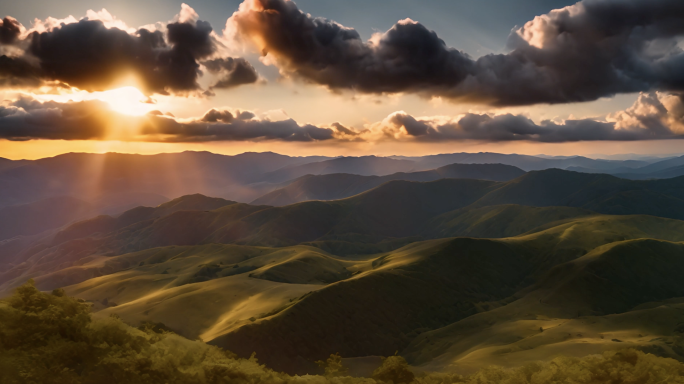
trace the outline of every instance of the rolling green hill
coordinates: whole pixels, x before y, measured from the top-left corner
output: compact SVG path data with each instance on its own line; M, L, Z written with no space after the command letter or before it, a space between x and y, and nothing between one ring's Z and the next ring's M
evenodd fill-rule
M684 353L680 327L684 323L681 276L684 271L684 244L648 239L615 242L598 247L582 257L554 267L537 283L519 293L516 301L488 312L481 313L416 338L404 353L410 361L431 370L448 370L468 373L487 365L518 366L522 361L541 360L557 355L582 356L622 347L638 348L645 351L684 360Z
M30 281L18 289L14 295L0 302L0 329L3 339L0 349L0 381L7 384L42 383L131 383L221 384L231 382L262 384L278 383L365 384L403 383L482 384L508 382L535 384L541 380L573 383L586 382L600 384L636 382L649 383L681 383L684 378L684 364L671 359L659 357L630 348L581 358L559 357L547 362L535 362L511 369L488 367L466 376L456 374L415 372L401 356L377 357L365 359L342 359L339 354L332 355L320 366L317 375L292 376L269 369L260 363L254 355L242 360L231 352L173 334L163 323L145 323L136 328L125 323L117 317L93 318L88 303L66 295L62 289L49 293L40 292Z
M414 243L392 252L353 258L336 257L311 247L270 248L232 245L172 246L147 250L115 257L98 257L86 263L37 278L38 285L44 289L72 284L66 291L95 303L99 316L115 312L133 324L143 321L159 321L187 336L202 338L247 356L254 352L269 366L291 372L307 372L314 368L312 361L338 351L345 357L393 354L395 350L404 351L417 364L432 365L441 354L428 359L415 358L412 345L424 333L517 305L520 297L532 296L541 289L562 292L544 285L568 281L560 298L546 297L540 316L548 318L561 316L545 308L557 301L563 302L570 293L591 295L594 290L579 291L570 284L603 271L611 271L631 239L658 238L669 241L684 241L684 222L648 216L606 216L591 215L557 221L531 234L501 240L475 239L441 239ZM648 244L666 244L649 252L669 258L654 259L646 264L632 263L635 269L659 274L683 253L663 242L645 240L634 243L648 245L632 253L639 256L649 249ZM580 264L610 246L616 247L618 259L579 274L567 265ZM678 291L670 289L659 295L640 297L612 311L596 312L595 316L605 316L645 302L678 296ZM574 319L578 310L590 315L591 304L581 308L567 306L562 315ZM592 298L580 296L579 302L590 304ZM177 317L178 308L183 308L188 315ZM672 268L671 275L676 276L680 270ZM615 287L604 296L609 299Z
M255 350L270 365L286 370L290 367L302 367L300 362L319 358L330 350L336 350L349 357L387 354L404 348L422 333L441 328L461 319L482 316L498 308L515 307L519 296L530 290L560 293L559 288L541 288L545 285L576 281L566 292L583 295L578 301L584 308L568 305L566 296L543 298L544 306L557 307L562 303L563 312L541 311L539 316L573 318L583 311L588 316L593 307L591 294L609 287L600 273L611 273L617 265L648 276L657 276L666 269L670 269L665 275L671 285L658 288L658 279L651 279L652 294L639 294L639 290L648 288L643 282L627 274L604 294L594 297L606 307L598 315L606 315L627 310L641 303L681 296L682 285L679 281L682 271L678 263L684 263L684 248L677 244L647 239L662 236L667 240L684 241L683 222L644 216L598 216L578 219L534 234L501 240L445 239L416 243L373 259L369 264L356 266L358 273L351 278L316 291L293 306L271 318L239 329L211 342L229 348L242 355ZM603 254L608 263L599 263L579 274L569 266L582 263L597 253ZM641 262L621 263L625 244L637 244L637 249L628 251ZM629 298L628 302L607 304L620 287L633 289L614 299ZM604 248L617 247L617 252L605 253ZM594 285L584 281L588 277L595 279ZM425 364L425 360L415 359L417 363ZM622 274L612 273L615 279ZM630 232L622 228L636 228Z

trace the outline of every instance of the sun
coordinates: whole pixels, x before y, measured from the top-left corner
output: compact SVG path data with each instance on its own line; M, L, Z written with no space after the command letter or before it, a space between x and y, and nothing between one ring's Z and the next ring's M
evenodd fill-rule
M91 93L89 99L99 100L108 104L113 111L126 115L139 116L144 115L154 109L154 105L147 100L151 100L143 94L140 90L132 86L127 86L121 88L99 92Z
M35 98L41 101L53 101L62 103L71 102L78 102L95 100L103 102L107 104L111 110L121 114L133 116L142 116L160 107L150 98L145 95L137 88L131 85L104 91L90 92L79 90L57 94L45 94L31 95Z

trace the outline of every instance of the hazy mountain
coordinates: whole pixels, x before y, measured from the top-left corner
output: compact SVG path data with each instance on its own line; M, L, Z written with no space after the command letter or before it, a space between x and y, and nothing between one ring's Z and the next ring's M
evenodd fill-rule
M79 222L72 225L56 234L53 243L58 244L74 239L86 237L98 233L109 233L137 223L153 220L181 211L205 211L214 210L228 205L237 204L234 202L218 198L212 198L197 194L181 197L155 207L145 207L141 206L127 211L116 217L105 215L98 216L91 219Z
M466 164L481 163L497 163L515 166L526 171L540 170L552 168L556 168L565 169L571 167L583 167L591 169L606 171L622 167L633 168L645 166L651 163L650 161L636 160L612 160L592 159L580 156L575 156L563 158L545 158L533 156L513 154L483 153L458 153L454 154L445 154L426 156L418 158L412 157L403 157L397 156L393 158L415 161L418 165L424 169L430 169L454 163L462 163Z
M581 157L574 157L566 159L548 159L531 156L484 153L471 154L463 153L409 158L368 156L364 157L345 157L332 159L320 156L304 157L293 157L269 153L244 153L233 157L203 152L185 152L153 155L71 153L32 161L12 161L4 159L0 162L0 206L23 204L58 196L72 196L91 203L107 195L109 199L118 194L151 194L173 198L189 194L199 193L241 202L250 202L271 191L284 187L292 181L306 175L323 175L337 173L345 173L366 176L385 176L400 172L412 172L429 170L456 163L469 164L497 163L515 166L527 171L552 168L585 167L589 169L606 170L619 169L621 173L649 162L595 160Z
M154 194L127 193L100 196L89 202L76 198L68 196L51 197L30 203L0 207L0 240L18 236L28 236L37 234L50 229L58 228L75 221L103 213L118 214L133 207L141 205L156 205L169 200L165 197Z
M4 171L5 170L18 167L26 164L29 161L23 160L11 160L4 158L0 158L0 172Z
M526 172L515 167L499 164L453 164L432 170L408 173L397 173L385 176L363 176L350 174L308 175L297 179L283 188L278 189L255 200L250 204L263 205L282 206L309 200L332 200L346 198L366 191L392 180L423 181L432 181L444 178L461 178L500 181L507 181L520 176Z
M344 157L301 165L291 165L270 173L264 174L261 179L273 182L282 182L295 179L309 174L316 175L321 175L339 173L345 173L359 175L376 175L380 176L400 172L408 172L417 170L416 163L411 161L372 156L365 156L361 157Z
M677 157L664 160L653 163L652 164L635 169L633 173L650 173L657 172L665 170L669 168L675 167L684 166L684 156L680 156L682 157Z
M680 157L670 158L652 163L646 166L634 168L626 167L620 167L608 171L583 167L570 167L566 169L569 170L586 173L607 173L621 178L634 180L664 179L684 176L684 156Z
M263 173L271 172L284 166L301 164L311 161L318 161L326 158L320 157L297 158L269 153L246 153L234 156L219 155L206 152L185 152L172 154L146 155L116 154L87 154L73 153L32 161L25 165L0 171L0 205L10 205L36 201L47 197L67 195L90 201L104 195L133 192L158 194L172 198L188 194L199 193L221 197L232 196L250 201L264 193L260 188L255 192L247 185L258 180Z
M49 229L60 227L77 219L81 219L89 215L91 216L97 212L92 205L82 200L71 197L53 197L36 202L27 204L10 206L0 208L0 240L22 235L32 235L37 234Z
M648 173L621 173L615 174L615 176L627 179L636 180L663 179L672 178L684 176L684 165L680 166L676 166L662 170Z

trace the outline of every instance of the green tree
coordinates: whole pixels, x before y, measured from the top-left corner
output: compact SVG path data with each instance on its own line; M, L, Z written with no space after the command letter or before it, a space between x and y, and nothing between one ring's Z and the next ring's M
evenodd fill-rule
M322 368L324 368L324 375L327 377L335 377L350 376L347 368L343 366L341 357L338 352L335 354L331 354L329 358L325 361L317 361L316 363Z
M382 365L373 372L372 378L381 382L397 384L407 384L415 380L415 375L410 371L409 366L405 359L401 356L395 355L383 359Z

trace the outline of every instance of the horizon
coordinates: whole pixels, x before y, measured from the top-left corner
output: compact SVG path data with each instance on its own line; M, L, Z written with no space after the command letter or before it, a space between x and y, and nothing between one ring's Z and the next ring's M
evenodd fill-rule
M664 154L648 153L643 154L631 153L603 154L575 155L549 155L541 153L533 154L509 153L481 151L479 152L445 152L435 153L419 156L411 156L395 154L383 155L378 155L372 154L355 156L351 155L328 156L324 155L290 155L273 151L248 151L231 154L218 153L207 150L184 150L175 152L137 153L109 151L111 152L81 152L77 151L60 153L55 155L35 158L16 158L0 157L8 160L17 161L28 161L46 159L70 154L103 155L109 154L150 156L187 153L206 153L232 157L247 154L273 154L295 158L302 158L322 156L332 159L349 157L350 158L377 157L387 158L396 157L416 158L445 155L464 154L490 154L515 155L545 158L574 158L579 157L598 160L608 160L619 161L642 158L671 158L684 156L684 152Z

